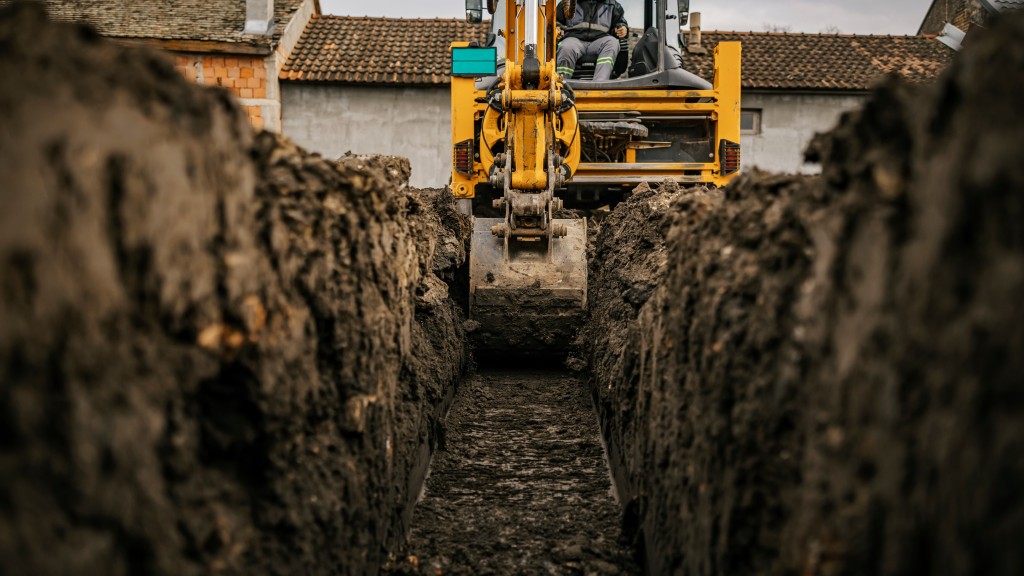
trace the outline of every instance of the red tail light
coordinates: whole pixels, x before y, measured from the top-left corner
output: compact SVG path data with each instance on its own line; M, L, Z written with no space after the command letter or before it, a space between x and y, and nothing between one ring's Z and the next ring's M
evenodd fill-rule
M473 140L469 139L455 144L453 154L453 166L455 171L469 176L473 171L474 159L474 145Z
M722 175L729 175L739 171L741 164L741 149L740 144L725 140L722 140L720 147L720 155L721 171Z

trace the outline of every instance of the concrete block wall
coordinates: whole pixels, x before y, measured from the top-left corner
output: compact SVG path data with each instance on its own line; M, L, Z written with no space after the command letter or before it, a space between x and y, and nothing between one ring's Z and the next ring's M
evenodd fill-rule
M386 86L360 86L284 81L282 85L283 119L283 133L301 146L333 159L349 151L359 154L382 154L406 157L410 160L412 171L410 182L413 187L433 188L446 186L451 176L451 120L450 87L446 85L422 87Z
M837 124L843 112L859 107L866 100L866 95L846 93L797 94L793 93L761 93L746 91L742 94L742 109L755 110L761 113L760 131L756 134L741 134L742 162L743 168L756 168L770 172L811 174L821 172L818 165L803 163L804 152L816 133L828 131Z
M398 86L358 86L284 81L282 85L283 133L304 147L333 159L349 151L362 154L373 153L402 156L410 159L412 170L411 184L417 187L430 188L444 186L449 180L451 168L450 131L450 90L448 86L414 88ZM866 95L853 93L821 93L813 94L746 92L742 95L742 108L760 111L761 115L760 133L741 135L743 167L783 173L818 173L821 167L803 163L804 151L816 133L826 131L835 126L843 112L856 108L864 101Z

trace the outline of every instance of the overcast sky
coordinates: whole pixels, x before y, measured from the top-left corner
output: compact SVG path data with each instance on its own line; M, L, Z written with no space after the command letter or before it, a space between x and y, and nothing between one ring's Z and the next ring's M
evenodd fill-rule
M764 31L767 25L789 28L793 31L814 33L837 29L844 33L873 34L915 34L933 0L691 0L691 10L703 13L703 26L705 30ZM324 13L342 15L423 18L464 18L464 0L319 0Z

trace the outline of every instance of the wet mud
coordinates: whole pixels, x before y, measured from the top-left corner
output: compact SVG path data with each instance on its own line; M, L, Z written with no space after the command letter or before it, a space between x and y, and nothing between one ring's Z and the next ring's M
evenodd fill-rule
M163 55L115 46L83 27L47 23L37 4L0 10L0 74L18 81L0 84L0 296L0 571L6 574L374 574L393 544L404 539L402 518L410 512L440 421L465 362L461 312L450 299L448 284L465 260L469 225L442 191L408 189L408 163L403 159L347 157L336 163L307 153L277 135L252 133L239 107L226 93L186 84Z
M462 384L444 425L443 443L434 458L421 500L415 509L410 542L384 572L388 574L462 574L469 575L556 574L639 575L630 547L621 540L620 515L614 496L595 417L584 380L570 373L554 371L488 370L473 375Z
M863 109L845 116L836 130L818 139L809 154L824 165L821 178L747 174L721 192L664 190L642 191L607 218L597 237L591 271L591 316L580 353L590 362L591 380L618 485L652 574L723 574L1017 574L1024 563L1016 538L1024 529L1024 424L1024 238L1022 234L1024 117L1017 102L1024 85L1024 66L1024 17L1005 18L971 43L937 84L915 90L890 81L874 92Z

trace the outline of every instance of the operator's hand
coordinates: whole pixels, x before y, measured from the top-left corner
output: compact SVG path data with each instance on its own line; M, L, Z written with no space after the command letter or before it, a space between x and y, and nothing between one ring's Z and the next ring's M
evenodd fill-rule
M627 36L628 30L626 26L618 26L614 31L615 35L619 38L623 38Z

